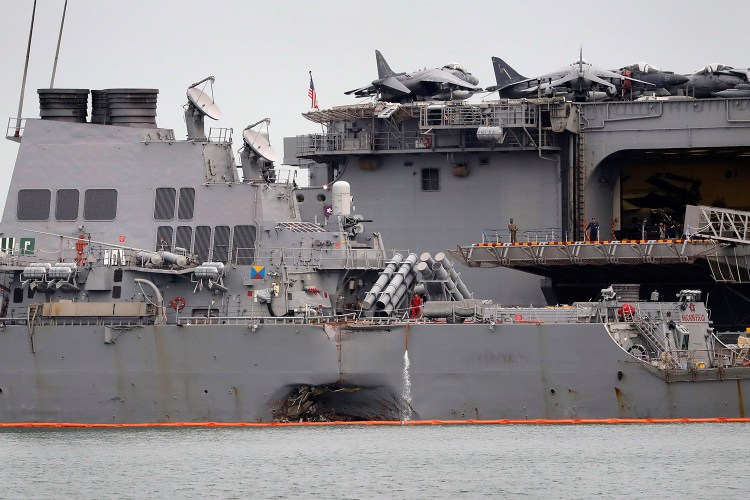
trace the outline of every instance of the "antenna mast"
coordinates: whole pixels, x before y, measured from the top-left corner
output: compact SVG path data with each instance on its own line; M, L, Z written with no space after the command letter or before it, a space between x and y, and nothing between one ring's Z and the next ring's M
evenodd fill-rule
M16 126L14 136L19 137L20 135L21 119L24 95L29 60L32 37L37 0L34 0L27 49L26 57L22 81L22 85L19 103Z
M50 88L54 88L54 83L59 53L61 42L61 40L67 7L68 0L65 0L64 8L63 10L56 51L50 84Z

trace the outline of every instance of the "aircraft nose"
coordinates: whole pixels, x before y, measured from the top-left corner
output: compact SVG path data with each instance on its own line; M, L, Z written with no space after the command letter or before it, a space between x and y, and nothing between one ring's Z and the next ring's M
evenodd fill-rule
M677 74L673 74L668 77L668 86L670 87L682 85L687 83L689 79L687 76Z

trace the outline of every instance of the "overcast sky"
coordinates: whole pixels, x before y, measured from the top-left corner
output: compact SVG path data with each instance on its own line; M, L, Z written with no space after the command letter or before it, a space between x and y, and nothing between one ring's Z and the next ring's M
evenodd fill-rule
M358 102L343 92L365 85L377 77L374 52L378 48L395 71L406 71L458 62L478 77L481 87L495 84L490 56L500 56L524 76L543 74L575 61L581 46L586 61L612 70L640 60L681 73L691 73L709 63L723 63L738 67L750 67L747 41L750 1L726 0L713 4L696 0L666 1L521 1L479 0L460 2L409 0L288 1L190 0L69 0L55 87L92 89L140 87L160 89L157 125L174 129L178 139L186 136L183 115L186 87L210 75L215 75L214 95L224 115L220 122L207 121L207 126L233 127L236 150L244 127L265 117L271 118L271 143L282 154L282 137L321 131L319 127L300 116L310 108L308 70L312 70L321 108ZM0 4L2 123L17 112L33 0L4 0ZM48 88L64 0L38 0L23 117L39 117L37 88ZM0 204L2 208L18 145L8 140L0 141Z

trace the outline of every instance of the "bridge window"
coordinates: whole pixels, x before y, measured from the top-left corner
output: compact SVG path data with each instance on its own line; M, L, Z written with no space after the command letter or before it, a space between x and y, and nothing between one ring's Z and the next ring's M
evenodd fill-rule
M191 249L192 235L192 226L178 226L176 232L175 242L175 246L183 249L189 253Z
M173 229L171 226L159 226L157 229L156 250L172 251L171 250L172 245Z
M178 218L180 220L192 220L194 213L195 191L194 188L181 188L179 197Z
M51 193L49 189L23 189L18 191L17 212L17 218L21 221L38 221L49 220Z
M89 189L85 191L84 204L84 219L92 221L105 221L116 219L118 192L114 189Z
M79 191L76 189L59 189L56 193L55 219L59 221L74 221L78 219L79 201Z
M212 231L210 226L197 226L195 229L194 253L202 263L208 261L211 237L211 233Z
M176 191L174 188L157 188L156 191L155 201L154 218L156 220L170 220L174 219Z
M230 235L230 228L227 226L216 226L214 232L213 253L212 260L225 263L228 262Z
M239 225L234 227L234 231L232 249L232 258L235 259L238 265L252 265L254 258L254 245L256 234L254 226L248 225Z
M422 191L439 191L439 170L435 168L425 168L421 170L422 174Z

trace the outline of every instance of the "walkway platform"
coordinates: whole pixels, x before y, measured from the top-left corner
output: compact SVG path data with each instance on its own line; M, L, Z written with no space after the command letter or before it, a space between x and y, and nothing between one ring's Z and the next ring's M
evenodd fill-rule
M729 244L713 240L670 240L633 240L586 242L549 242L507 243L480 243L469 246L460 246L448 252L457 260L468 267L490 268L501 267L552 266L628 264L691 264L697 259L712 255Z

